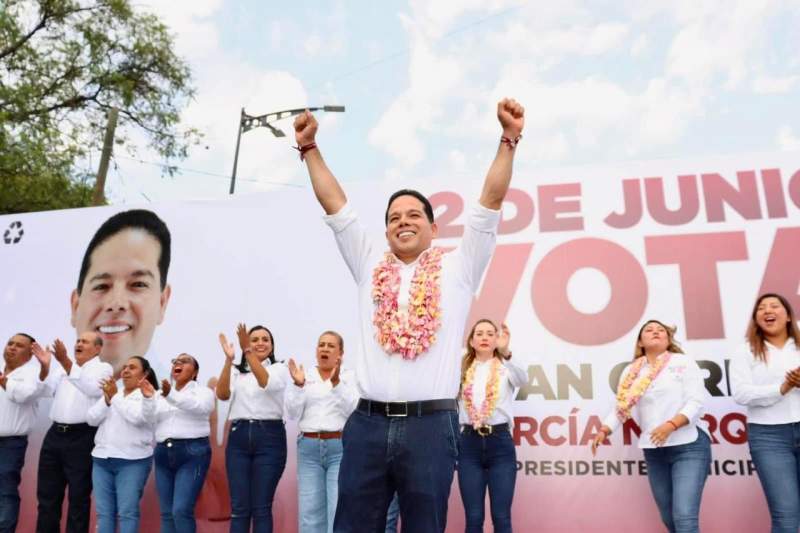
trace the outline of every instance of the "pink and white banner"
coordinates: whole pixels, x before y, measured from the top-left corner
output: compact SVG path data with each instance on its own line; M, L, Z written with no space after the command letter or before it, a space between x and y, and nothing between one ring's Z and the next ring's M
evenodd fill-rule
M517 393L515 435L519 467L513 512L514 528L519 531L657 531L661 526L650 492L634 424L615 434L593 459L588 445L613 402L613 390L622 367L632 356L637 328L645 319L656 318L678 327L677 338L702 367L711 398L704 421L712 436L713 461L700 512L703 531L764 531L769 522L766 504L748 455L744 410L732 401L727 369L731 356L740 346L755 296L767 290L782 293L800 310L800 154L776 153L713 159L628 163L619 166L540 170L518 166L503 211L497 247L472 310L472 318L487 316L510 323L514 357L528 368L529 383ZM313 364L316 337L327 328L341 332L345 339L345 359L358 348L355 290L310 188L260 194L217 201L143 205L163 218L172 232L171 294L162 323L136 333L149 337L147 355L161 377L166 375L169 359L184 351L200 360L202 382L216 377L224 359L216 338L221 331L233 337L235 323L264 324L274 332L277 357ZM58 336L70 346L75 338L71 301L83 253L94 231L112 214L132 205L0 217L0 279L1 337L25 330L47 344ZM347 195L378 243L383 239L383 213L388 194L401 187L416 187L430 197L436 209L440 246L456 246L468 205L478 199L483 171L468 181L445 177L434 183L382 183L347 186ZM200 531L227 531L229 512L222 437L227 406L220 402L215 420L218 437L212 469L197 509ZM289 460L274 507L277 532L296 532L295 424L289 424ZM34 528L36 468L49 405L41 403L39 428L31 440L23 473L21 531ZM156 530L159 518L152 484L143 502L143 530ZM451 497L448 532L463 530L463 511L455 485Z

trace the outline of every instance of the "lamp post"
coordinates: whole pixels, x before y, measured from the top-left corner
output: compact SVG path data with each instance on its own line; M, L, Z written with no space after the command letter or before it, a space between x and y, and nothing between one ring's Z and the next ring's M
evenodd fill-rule
M234 194L237 171L240 142L242 134L259 127L265 127L270 130L275 137L286 137L285 133L271 124L276 121L303 113L306 111L345 112L345 106L329 106L301 108L274 112L258 116L247 115L243 107L241 111L232 173L229 194Z

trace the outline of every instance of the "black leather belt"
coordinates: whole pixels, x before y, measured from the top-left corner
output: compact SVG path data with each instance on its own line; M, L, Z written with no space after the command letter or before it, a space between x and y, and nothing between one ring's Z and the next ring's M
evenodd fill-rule
M453 399L441 399L420 401L402 402L380 402L361 398L358 404L358 410L368 415L380 415L388 417L397 417L420 416L442 411L456 411L457 407L457 402Z
M52 427L56 432L61 433L65 433L82 430L87 430L94 427L86 423L68 424L64 424L56 422L53 422Z
M463 432L468 433L472 432L484 437L491 435L492 433L503 432L509 432L509 423L501 423L503 424L490 425L486 425L480 426L476 429L471 425L462 425Z

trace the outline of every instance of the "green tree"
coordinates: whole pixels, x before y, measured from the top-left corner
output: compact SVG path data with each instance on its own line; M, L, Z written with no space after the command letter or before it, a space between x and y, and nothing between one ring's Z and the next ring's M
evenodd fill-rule
M113 106L119 109L116 143L134 150L137 146L130 141L135 134L167 161L185 157L189 146L199 138L196 129L179 129L180 111L193 95L189 66L174 51L173 39L167 27L154 15L135 11L128 0L0 0L0 186L31 194L30 210L88 205L91 197L84 194L93 169L81 168L89 153L100 151L107 113ZM8 204L3 190L1 212L26 210L24 197ZM57 199L42 203L42 193L62 191L62 203Z

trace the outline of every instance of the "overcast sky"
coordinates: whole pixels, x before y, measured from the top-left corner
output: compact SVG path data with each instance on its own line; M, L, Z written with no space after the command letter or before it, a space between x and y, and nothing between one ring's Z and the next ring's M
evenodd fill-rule
M385 2L265 2L261 0L150 0L134 5L159 14L174 32L178 52L191 63L197 95L184 112L184 123L206 134L174 178L162 178L158 158L142 148L134 157L120 150L108 180L108 197L115 203L222 197L228 193L240 108L254 115L290 108L328 104L346 105L347 113L323 115L318 141L329 164L342 182L462 175L467 179L481 179L495 149L500 131L494 116L496 100L508 95L524 103L527 122L517 168L532 169L783 150L800 151L800 3L795 0L687 1L530 1L480 0ZM287 132L287 138L277 140L263 127L242 136L237 194L308 185L305 170L292 149L291 119L275 124Z

